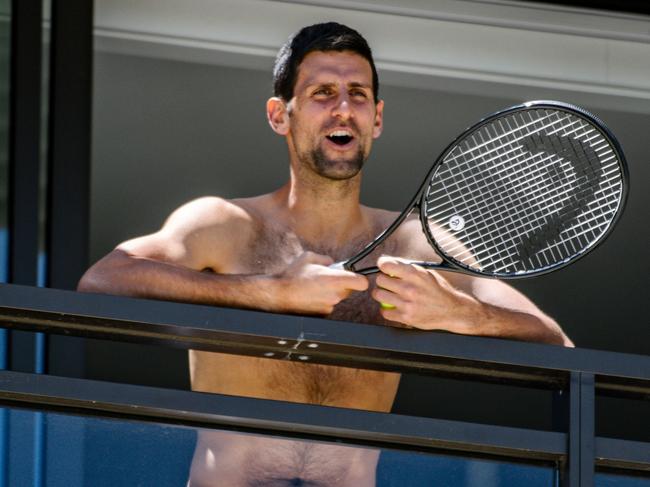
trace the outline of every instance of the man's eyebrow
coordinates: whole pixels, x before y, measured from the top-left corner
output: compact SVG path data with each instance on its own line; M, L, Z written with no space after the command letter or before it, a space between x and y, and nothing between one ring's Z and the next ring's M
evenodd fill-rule
M305 88L308 89L318 86L319 87L333 87L338 85L338 83L327 81L319 81L315 79L314 80L310 80L306 83ZM345 84L349 88L357 88L372 89L371 85L369 84L356 81L352 81Z
M305 88L309 89L310 88L318 86L319 87L332 87L336 85L336 83L332 82L313 80L311 80L306 83Z
M372 86L373 85L359 82L351 82L346 86L356 88L372 89Z

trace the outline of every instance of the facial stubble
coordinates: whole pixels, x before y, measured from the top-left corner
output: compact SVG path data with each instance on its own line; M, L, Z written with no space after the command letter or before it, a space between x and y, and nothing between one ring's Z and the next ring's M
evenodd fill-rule
M309 155L312 165L318 174L327 178L337 180L343 180L351 178L357 175L361 170L367 158L361 145L355 154L350 157L343 159L336 159L328 158L320 146L312 150Z

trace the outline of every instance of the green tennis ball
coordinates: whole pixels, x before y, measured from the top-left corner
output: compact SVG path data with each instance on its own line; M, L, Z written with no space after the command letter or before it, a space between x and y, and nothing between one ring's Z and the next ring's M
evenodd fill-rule
M397 307L394 305L382 302L380 302L380 305L382 309L391 310L389 309L394 309Z

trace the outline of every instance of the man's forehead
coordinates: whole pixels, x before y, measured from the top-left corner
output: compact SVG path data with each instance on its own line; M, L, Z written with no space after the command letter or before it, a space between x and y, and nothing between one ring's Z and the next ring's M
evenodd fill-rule
M358 54L351 51L313 51L306 55L298 67L298 73L296 85L306 85L326 83L338 77L346 78L347 81L356 84L372 86L372 71L369 63L365 58Z

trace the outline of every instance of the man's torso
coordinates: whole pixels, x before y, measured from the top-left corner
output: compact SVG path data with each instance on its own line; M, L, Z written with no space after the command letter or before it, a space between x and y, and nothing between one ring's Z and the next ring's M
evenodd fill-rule
M254 357L197 351L191 351L190 356L193 390L243 396L382 411L390 411L399 382L399 374ZM327 255L337 260L343 260L355 254L391 223L395 215L387 211L364 208L370 224L366 235L340 248L328 248L303 242L290 229L278 223L264 209L264 198L247 199L234 202L249 215L251 230L234 258L220 264L219 272L223 274L273 274L281 271L305 250ZM370 295L375 283L371 277L369 290L362 292L356 292L336 306L327 319L382 325L400 326L386 322L380 314L379 305ZM402 255L407 249L399 237L391 237L367 259L371 264L379 254Z

